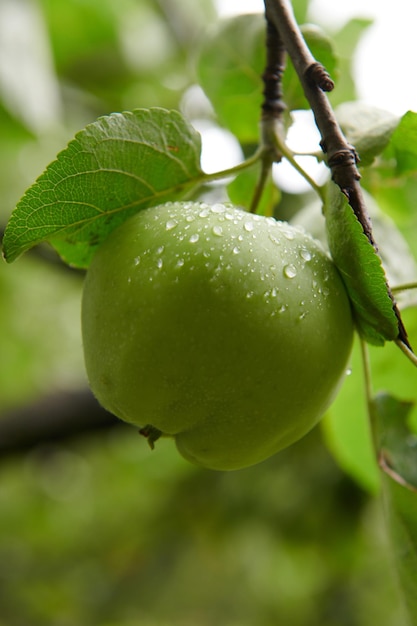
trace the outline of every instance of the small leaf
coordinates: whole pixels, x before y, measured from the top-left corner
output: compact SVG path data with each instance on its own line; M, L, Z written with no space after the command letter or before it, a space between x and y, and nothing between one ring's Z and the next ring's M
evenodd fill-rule
M373 410L380 447L380 463L384 474L383 487L384 503L389 524L395 562L397 567L404 597L412 623L416 623L417 617L417 454L417 437L410 432L407 423L413 403L400 401L387 394L380 394L373 400Z
M154 108L114 114L101 118L78 133L67 147L28 190L12 213L3 241L3 252L7 261L11 262L26 250L46 239L52 244L67 263L79 267L87 267L97 247L111 231L132 214L151 205L180 197L184 190L201 180L200 157L201 147L200 136L178 112Z
M377 427L380 464L384 472L395 479L399 483L415 491L417 496L417 436L411 433L407 423L414 405L414 401L401 401L386 393L379 393L372 402L372 409Z
M331 35L335 43L337 59L337 87L328 95L333 106L345 102L356 99L357 97L355 81L352 75L352 61L355 56L355 51L358 44L364 33L372 24L372 20L361 18L354 18L344 24L341 29Z
M397 171L401 174L408 172L413 172L417 171L417 113L409 111L402 118L392 137L391 143L397 163Z
M378 108L367 105L364 103L355 101L353 102L346 102L338 106L335 112L339 123L348 140L355 148L360 158L360 165L366 166L371 164L376 156L383 152L389 142L391 137L399 122L399 118L393 114Z
M231 202L248 210L250 209L252 199L259 177L259 168L251 168L240 173L227 187L228 194ZM277 204L280 197L280 192L270 177L264 187L261 198L256 211L260 215L272 216L274 212L274 208Z
M259 131L260 109L262 101L262 82L261 75L264 69L265 59L265 18L261 15L240 15L233 18L222 21L203 43L197 62L197 75L201 86L212 103L220 123L232 131L242 143L257 143L259 139Z
M329 247L334 261L340 272L352 303L356 323L359 334L368 342L375 345L382 345L388 340L393 340L397 338L399 333L398 321L393 307L393 303L389 295L385 275L380 258L364 233L361 225L344 195L334 183L330 182L328 188L328 196L326 205L324 209Z

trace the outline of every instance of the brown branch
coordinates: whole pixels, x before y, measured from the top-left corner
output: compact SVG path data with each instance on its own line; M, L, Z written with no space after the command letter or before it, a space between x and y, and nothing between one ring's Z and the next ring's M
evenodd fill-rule
M101 430L125 425L122 422L101 407L88 389L78 390L79 391L63 392L50 395L28 405L10 410L0 415L0 460L10 455L25 452L40 445L58 442Z
M321 136L321 147L327 158L327 163L331 171L332 179L346 196L369 241L377 252L377 246L373 236L371 223L367 210L360 184L360 175L357 167L358 156L353 146L348 143L336 119L335 115L325 92L333 89L333 82L325 69L312 55L305 41L294 17L290 0L264 0L267 20L274 24L292 61L314 116L316 124ZM395 314L398 322L399 340L409 346L407 334L402 322L400 313L387 283L387 289L392 301Z
M266 34L266 49L267 55L265 71L262 76L264 83L264 100L262 104L262 120L275 119L279 119L286 108L283 98L282 79L286 63L286 50L279 33L274 24L267 17Z

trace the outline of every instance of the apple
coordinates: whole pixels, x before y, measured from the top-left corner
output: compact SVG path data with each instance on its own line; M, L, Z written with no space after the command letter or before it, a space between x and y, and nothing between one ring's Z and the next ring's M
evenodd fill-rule
M353 339L353 323L349 300L338 271L319 243L299 228L268 218L249 213L231 205L175 202L145 209L118 227L99 248L86 275L82 306L82 328L86 368L91 388L102 406L123 420L138 425L152 444L161 435L174 437L179 453L194 463L216 470L232 470L258 463L301 438L317 424L336 394L346 372Z

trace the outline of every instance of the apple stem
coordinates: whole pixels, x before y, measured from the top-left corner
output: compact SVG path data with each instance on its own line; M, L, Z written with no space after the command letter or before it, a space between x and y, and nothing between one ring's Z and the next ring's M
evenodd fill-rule
M155 446L155 442L163 435L162 431L149 424L139 430L139 434L146 438L150 448L153 450Z

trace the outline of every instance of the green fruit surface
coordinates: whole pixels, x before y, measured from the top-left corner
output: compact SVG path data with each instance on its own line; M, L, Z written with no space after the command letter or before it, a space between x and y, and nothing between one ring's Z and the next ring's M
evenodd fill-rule
M343 379L351 350L353 326L349 301L335 266L317 242L300 230L270 218L253 215L230 205L193 203L170 203L142 211L115 230L98 250L87 273L83 295L82 320L85 361L91 388L102 405L120 418L143 427L149 425L174 438L181 454L188 460L212 469L229 470L256 464L302 437L317 423L333 399Z

